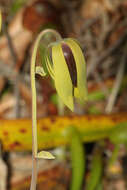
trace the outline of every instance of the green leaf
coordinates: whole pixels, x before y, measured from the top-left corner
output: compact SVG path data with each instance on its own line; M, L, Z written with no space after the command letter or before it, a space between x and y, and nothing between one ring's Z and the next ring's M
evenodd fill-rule
M109 138L110 139L112 143L117 144L124 143L122 144L127 143L127 122L123 123L125 122L121 123L117 125L116 126L112 131L112 132Z
M14 14L24 5L26 1L24 0L14 0L10 8L10 14Z
M102 167L103 169L102 162L102 156L101 152L97 152L92 156L94 156L92 162L92 166L90 175L88 180L86 184L86 190L95 190L97 186L100 182L102 173Z
M100 90L101 91L98 91L92 92L88 94L88 101L98 101L106 99L104 98L106 97L104 92Z
M55 86L58 94L62 100L64 104L68 107L73 111L74 107L72 92L73 88L72 86L72 82L70 76L68 68L63 54L62 49L60 44L55 44L52 48L52 56L54 71L54 76Z
M41 159L39 158L48 159L55 159L55 158L50 152L46 151L42 151L37 154L37 158L38 158Z
M95 115L100 114L101 114L101 110L95 105L91 106L90 106L88 110L88 113L91 114L97 114Z
M75 97L80 98L82 100L87 100L87 89L86 74L86 65L85 61L84 56L80 47L76 41L72 39L68 38L70 39L66 39L66 43L68 44L71 49L76 63L77 73L77 89L76 87L74 93Z
M36 74L38 74L43 77L47 75L46 74L43 68L44 67L39 66L36 66Z
M82 187L85 171L85 160L86 162L85 156L85 152L84 147L82 142L82 138L81 140L79 132L74 126L69 126L70 129L69 130L70 147L71 157L72 173L71 187L69 188L72 190L78 190L82 189Z

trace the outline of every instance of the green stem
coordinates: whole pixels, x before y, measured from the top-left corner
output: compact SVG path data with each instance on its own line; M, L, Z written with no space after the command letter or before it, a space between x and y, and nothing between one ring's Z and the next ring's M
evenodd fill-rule
M36 90L35 77L36 71L35 67L36 63L36 57L39 44L43 36L48 33L51 33L56 36L56 39L61 39L61 37L58 32L52 29L48 29L43 31L42 31L37 38L35 42L33 51L31 59L31 82L32 98L32 174L31 185L30 190L34 190L36 189L37 175L37 153L38 149L37 138L37 115L36 98Z

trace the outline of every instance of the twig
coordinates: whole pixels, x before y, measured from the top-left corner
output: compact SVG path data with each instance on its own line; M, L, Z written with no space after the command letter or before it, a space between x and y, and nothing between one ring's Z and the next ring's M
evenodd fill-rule
M8 41L8 46L12 57L13 63L12 68L14 68L17 62L18 58L15 51L10 35L8 32L8 30L6 28L5 23L3 23L3 30ZM18 85L19 80L18 73L16 73L14 83L14 94L16 98L16 104L14 110L15 108L15 114L16 118L18 118L20 114L20 103L19 98L20 100L20 95Z
M109 114L110 113L112 112L113 107L115 103L116 98L119 91L120 86L123 78L124 70L127 57L126 51L127 47L127 44L126 44L124 49L124 53L123 51L124 55L122 57L120 64L118 68L118 72L116 76L116 78L113 89L110 96L109 97L107 105L105 109L105 112Z
M3 63L5 62L0 61L0 76L7 78L12 81L15 80L17 73L12 67L9 66L11 65L5 64ZM21 73L18 73L18 74L20 81L25 82L25 83L29 81L27 79L26 81L26 77L28 79L29 78L29 74L25 73L25 75Z
M13 61L13 66L12 64L13 68L17 62L17 55L16 55L14 47L9 33L8 34L8 29L7 31L6 26L4 22L2 26L2 27L5 35L7 39L8 43L8 48L9 46L10 51Z
M87 19L88 20L83 19L83 25L81 29L80 30L80 34L87 30L88 29L95 23L96 23L99 18L99 16L95 17L97 18L93 18ZM79 33L78 35L80 36Z
M116 50L117 50L118 47L124 42L125 38L127 35L127 30L120 39L116 41L117 42L110 47L109 48L107 51L103 52L101 56L98 58L97 59L94 63L95 64L92 64L88 67L87 72L87 77L89 77L93 72L97 66L98 65L103 61Z
M106 41L108 39L108 35L109 36L114 32L121 28L123 28L127 27L127 18L123 19L125 20L122 20L118 25L117 20L115 21L111 24L110 25L108 29L104 40Z

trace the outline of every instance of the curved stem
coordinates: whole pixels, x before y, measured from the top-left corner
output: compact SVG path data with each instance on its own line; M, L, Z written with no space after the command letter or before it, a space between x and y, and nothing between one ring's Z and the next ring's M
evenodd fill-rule
M36 71L35 73L36 58L38 46L42 37L47 33L51 33L56 36L56 39L61 39L61 38L60 34L56 31L52 29L48 29L43 31L42 31L37 38L35 42L33 51L31 59L31 82L32 98L32 174L31 185L30 190L34 190L36 189L37 175L37 153L38 149L37 138L37 115L36 98L36 90L35 77Z

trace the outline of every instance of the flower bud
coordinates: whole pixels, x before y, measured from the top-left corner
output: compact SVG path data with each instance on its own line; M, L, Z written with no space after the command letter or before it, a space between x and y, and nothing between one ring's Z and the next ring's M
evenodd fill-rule
M77 73L75 60L72 52L70 48L66 43L63 43L61 44L63 53L66 63L67 64L70 75L72 82L73 86L76 87L77 87Z
M46 54L45 55L46 64L50 74L54 80L56 89L58 94L66 106L68 106L72 111L74 108L74 97L78 98L81 100L85 100L87 99L87 95L86 74L86 65L82 51L80 47L80 46L76 40L69 38L50 44L50 45Z

